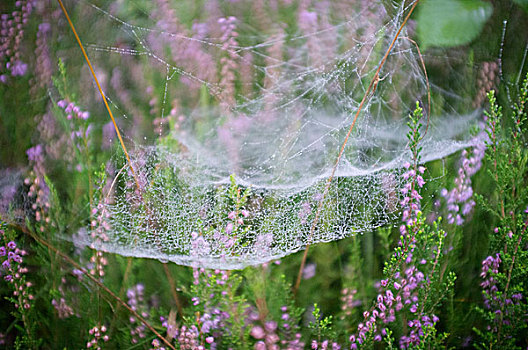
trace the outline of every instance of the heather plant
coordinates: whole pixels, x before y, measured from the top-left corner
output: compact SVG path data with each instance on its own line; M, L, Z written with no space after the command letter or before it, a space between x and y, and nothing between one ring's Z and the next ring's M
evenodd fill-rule
M402 224L399 228L400 238L383 270L383 278L379 283L378 294L371 307L363 312L363 320L357 327L357 331L349 336L350 347L355 349L372 346L372 342L379 342L383 341L392 346L394 339L391 335L400 334L399 343L400 348L439 347L446 335L437 332L435 326L440 319L437 315L442 303L452 290L456 278L452 273L439 270L444 259L444 241L447 233L439 227L440 219L430 225L426 223L421 211L421 196L419 191L425 184L423 177L426 168L420 164L421 152L420 146L423 111L418 104L408 124L410 130L407 135L412 156L412 162L405 165L406 170L402 176L408 181L402 190L404 196L401 202L402 210Z
M366 1L160 1L151 2L55 2L14 1L0 5L0 148L0 347L26 349L348 349L527 348L526 284L528 212L527 151L526 7L521 1L503 2L476 0L370 2ZM79 37L72 35L69 21Z
M495 187L494 195L490 197L479 195L477 200L494 219L495 227L490 234L490 244L489 255L482 261L481 284L484 305L477 308L485 322L485 328L474 328L479 338L477 344L478 348L522 348L525 343L527 303L525 295L527 276L526 232L528 225L528 196L526 180L526 169L528 158L526 150L526 129L528 89L528 75L519 87L517 100L510 108L511 121L505 120L502 107L498 105L494 90L488 93L490 107L486 115L486 129L488 137L485 159L488 165L488 173Z
M14 77L26 75L28 68L28 64L21 60L21 45L23 41L24 32L24 28L27 24L34 6L34 1L16 1L16 10L10 14L6 13L2 14L0 25L1 29L0 42L0 56L1 70L0 81L5 84L11 76Z
M16 232L7 227L4 222L0 222L0 246L1 274L2 280L8 285L9 294L5 297L7 301L11 303L14 309L8 308L3 309L10 312L14 320L10 328L14 327L20 335L15 341L15 347L20 348L26 347L31 348L39 347L39 341L35 334L37 325L33 316L34 294L32 283L27 277L28 269L26 264L24 264L24 258L27 254L27 251L19 247L20 243L17 244L18 238Z

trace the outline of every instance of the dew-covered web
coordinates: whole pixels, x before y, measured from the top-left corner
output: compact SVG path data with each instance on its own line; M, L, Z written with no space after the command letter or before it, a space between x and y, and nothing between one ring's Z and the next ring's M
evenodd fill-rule
M388 8L374 2L360 0L348 2L324 2L313 5L277 2L278 9L264 7L258 10L253 2L219 5L212 0L190 28L179 20L179 11L163 1L156 1L147 15L133 16L119 7L101 8L89 2L78 4L84 17L97 24L77 23L109 101L118 117L117 121L128 142L133 172L119 151L112 162L116 170L96 198L95 216L103 216L107 222L104 226L93 221L91 235L82 236L76 241L102 250L129 256L155 258L180 264L225 269L240 268L282 257L302 249L308 244L333 241L385 225L398 216L402 165L410 159L406 136L408 115L419 100L427 114L428 86L420 57L407 29L402 32L383 67L375 91L370 94L360 114L326 195L324 189L357 109L382 58L409 8ZM472 144L469 130L478 113L456 88L444 86L432 78L429 87L435 103L423 124L428 124L421 157L425 162L441 158ZM452 74L459 63L455 54L451 56L430 56L428 62L444 76ZM296 11L295 23L280 22L280 12ZM312 227L318 207L320 211L316 226ZM104 142L116 137L106 132ZM140 107L147 100L150 110Z

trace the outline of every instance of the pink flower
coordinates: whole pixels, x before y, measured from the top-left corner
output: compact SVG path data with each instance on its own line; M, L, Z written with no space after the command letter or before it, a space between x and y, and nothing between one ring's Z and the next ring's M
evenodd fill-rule
M228 223L225 228L226 235L227 233L228 235L232 233L233 229L233 223Z
M256 339L263 339L265 336L265 332L263 328L259 326L254 326L251 331L250 334L252 336Z

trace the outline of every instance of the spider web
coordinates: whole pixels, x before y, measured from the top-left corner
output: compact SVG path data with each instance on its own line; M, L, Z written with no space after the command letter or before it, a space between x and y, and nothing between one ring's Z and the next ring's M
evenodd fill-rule
M116 5L105 10L89 2L79 3L77 9L91 22L80 24L89 53L102 79L106 97L120 117L118 123L132 148L130 171L123 156L114 156L117 172L108 178L109 184L95 199L98 214L106 223L93 222L89 234L76 237L76 243L127 256L155 258L180 264L212 268L233 269L270 261L303 249L306 245L337 240L390 223L397 216L402 182L399 170L410 158L406 137L408 116L417 101L427 105L428 84L416 47L405 31L398 39L381 71L381 78L362 110L326 195L324 188L361 100L382 58L408 10L402 6L390 8L368 1L321 3L312 6L301 2L298 9L286 2L258 10L252 2L220 5L211 1L191 28L180 22L177 10L159 0L146 16L128 16L133 8ZM479 114L460 91L432 79L429 87L436 104L428 117L426 134L422 142L424 162L442 158L472 144L469 129ZM458 55L446 56L423 57L445 75L453 74L460 66ZM297 10L296 24L278 22L277 13L289 10ZM318 207L321 208L316 227L312 227ZM151 110L146 111L139 106L147 100ZM116 139L110 132L102 142Z

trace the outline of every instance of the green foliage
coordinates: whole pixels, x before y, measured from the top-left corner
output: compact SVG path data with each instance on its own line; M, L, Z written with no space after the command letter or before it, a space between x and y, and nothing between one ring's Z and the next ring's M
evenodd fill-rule
M2 279L7 285L9 294L3 298L11 304L5 311L9 310L14 319L10 327L14 327L19 331L15 341L15 348L19 349L30 348L37 348L42 341L36 336L37 325L34 314L34 294L32 283L26 278L27 272L27 268L23 264L24 257L27 253L20 246L20 240L16 231L10 228L0 218L0 249L2 249L2 254L0 254L0 262Z
M528 289L528 253L526 249L528 224L528 186L527 169L528 153L526 146L527 127L526 122L528 94L528 74L519 89L518 100L512 105L510 121L504 117L502 108L498 104L493 90L488 95L490 105L488 115L487 126L489 139L487 146L486 158L489 168L488 173L495 186L494 195L486 197L481 194L477 197L482 206L496 217L496 227L490 237L490 255L483 264L482 270L484 306L476 308L487 326L484 330L475 326L474 330L479 337L477 348L483 349L493 347L515 349L520 349L526 346L523 336L528 328L524 319L528 311L528 305L525 294Z
M313 307L312 315L315 321L309 323L309 327L311 330L314 337L319 341L330 339L335 339L336 334L332 327L332 322L333 317L331 315L323 317L316 302Z
M423 118L423 110L420 106L419 102L416 102L416 106L413 112L410 116L410 120L407 124L409 130L406 136L409 141L409 148L412 152L413 160L415 164L419 164L421 162L421 158L422 146L419 145L419 143L422 138L420 131L423 125L420 120Z
M480 0L422 0L418 6L417 27L417 31L421 46L425 49L434 46L440 46L447 47L467 44L476 38L491 15L493 10L492 5L488 2Z
M412 312L407 305L395 314L395 319L387 324L379 319L365 337L362 348L400 348L399 341L410 332L409 320L436 314L440 320L424 327L418 343L408 347L415 349L460 348L465 337L474 337L468 344L478 348L526 348L528 272L527 233L528 178L527 123L528 75L519 88L508 85L515 100L500 104L506 94L490 92L486 123L488 135L485 168L476 175L474 185L478 204L472 217L461 227L444 223L432 202L438 194L427 188L420 192L424 199L414 221L395 220L392 225L336 242L311 247L307 262L315 264L317 275L303 281L295 295L291 289L301 258L299 254L282 259L280 264L271 263L234 272L166 265L154 260L129 258L103 253L108 263L101 283L126 303L128 288L139 283L145 284L145 301L138 311L150 310L145 319L177 348L184 348L174 331L185 327L197 329L197 343L207 349L213 348L207 339L213 337L217 349L253 349L267 339L255 337L254 329L273 323L283 349L298 336L307 349L313 340L338 342L343 349L350 348L350 338L378 306L377 298L389 290L396 296L403 291L394 287L410 267L415 267L425 276L416 293L416 311ZM31 349L83 349L91 338L88 330L95 325L107 325L109 338L104 348L149 349L155 336L150 330L135 344L131 333L140 323L130 323L131 313L114 296L110 296L52 249L34 241L31 235L38 235L89 270L93 267L92 256L98 252L76 246L72 237L91 225L93 205L90 200L99 200L112 183L114 192L126 187L121 179L108 177L106 160L116 156L116 148L100 149L101 126L108 121L95 108L91 122L78 121L74 126L86 131L90 122L95 132L85 135L70 149L72 164L62 164L46 158L41 190L46 192L46 221L37 221L34 198L26 196L30 186L21 179L16 191L21 203L9 209L14 218L7 227L2 221L0 247L12 241L29 252L17 266L28 269L17 281L33 295L28 308L16 308L21 302L14 285L6 280L7 268L0 268L1 325L0 340L6 348ZM38 143L39 124L34 121L33 116L51 112L61 134L68 136L74 130L56 101L66 99L88 105L93 96L73 87L71 76L82 64L70 58L54 62L53 86L35 96L29 95L31 75L0 85L0 162L28 174L26 149ZM492 12L491 2L476 0L422 0L419 5L417 34L422 48L464 45L473 41L484 28ZM238 245L251 243L237 239L257 223L255 219L242 213L253 205L280 206L279 199L271 198L256 204L251 201L259 195L238 184L233 174L228 184L210 190L211 220L199 217L182 223L198 230L197 235L212 236L215 231L227 232L221 224L230 215L233 227L230 233ZM202 107L204 116L193 126L204 139L210 126L219 123L207 114L219 104L207 86L202 84L196 97L180 101L185 108ZM495 282L497 303L488 308L482 298L479 254L499 256L501 261L497 272L488 272ZM413 170L422 164L423 112L418 103L408 122L408 138ZM163 186L176 190L186 187L171 167L160 167L149 186ZM451 183L456 174L450 167L456 160L449 159L426 166L432 181ZM149 98L137 86L129 89L143 126L151 127ZM190 29L196 17L205 22L206 14L195 13L199 6L189 1L175 4L181 25ZM272 22L287 23L286 35L296 35L296 3L281 6ZM133 14L141 24L155 6L144 3L120 5L120 15ZM164 76L149 66L147 74L155 88L154 97L163 95ZM175 151L186 151L174 138L159 139L158 143ZM504 54L503 61L522 61L524 46L512 58ZM248 6L235 15L254 16L253 7ZM321 223L330 227L340 218L321 218ZM352 184L354 180L340 179L338 190ZM70 49L57 41L55 50L61 54ZM494 6L510 10L509 3L494 2ZM372 55L380 56L381 42L373 48ZM146 227L147 222L126 222L131 226ZM514 0L515 4L526 10L526 0ZM257 72L257 84L263 84L264 72ZM337 204L326 198L325 211ZM474 44L488 54L486 42ZM218 317L220 321L210 328L206 323ZM33 38L26 48L27 54L33 51ZM293 222L301 222L297 212L292 212ZM220 2L220 11L226 11L228 2ZM147 192L145 199L155 203L155 197ZM478 65L480 60L471 56L470 65ZM351 94L361 94L361 89L350 87ZM305 220L310 223L316 214L313 210ZM261 35L255 28L240 28ZM395 90L399 89L398 81L391 81ZM307 195L301 192L297 200L304 200ZM173 329L162 325L161 316ZM126 163L123 156L118 162L120 167ZM123 66L124 75L134 75ZM467 240L466 249L457 241ZM169 120L171 131L176 121ZM61 310L54 302L63 302ZM65 314L65 305L73 312ZM183 83L172 80L178 88ZM407 234L399 232L402 224Z
M523 10L528 12L528 0L513 0L516 4L522 8Z

